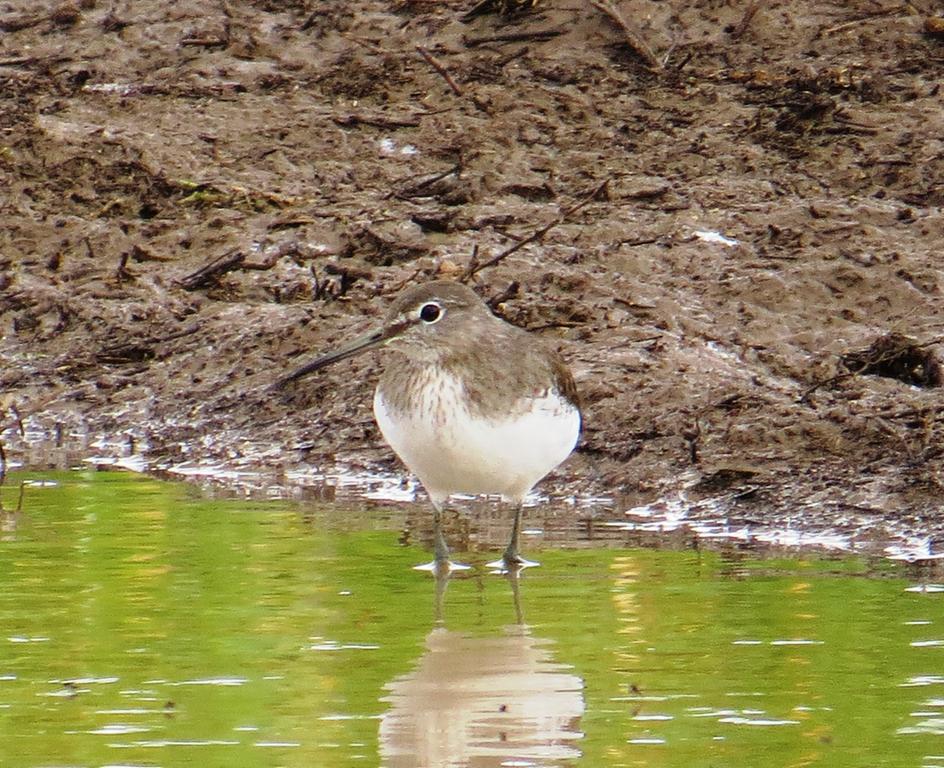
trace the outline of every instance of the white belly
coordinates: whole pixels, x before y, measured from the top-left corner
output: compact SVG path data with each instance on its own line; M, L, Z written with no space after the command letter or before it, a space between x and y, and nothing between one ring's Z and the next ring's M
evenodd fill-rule
M517 502L543 477L565 459L574 448L580 431L580 414L575 406L555 393L522 401L520 411L512 418L486 418L472 414L460 398L461 386L453 377L445 376L424 392L422 407L403 413L390 409L384 401L379 387L375 394L373 406L376 420L385 439L409 469L417 475L434 502L438 505L453 493L498 494Z

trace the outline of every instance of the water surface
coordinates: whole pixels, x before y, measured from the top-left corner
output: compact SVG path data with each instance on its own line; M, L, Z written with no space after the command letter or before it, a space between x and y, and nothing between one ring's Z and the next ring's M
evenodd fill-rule
M51 766L650 766L944 766L944 587L924 581L920 572L858 559L774 559L691 551L537 548L542 567L526 571L517 584L484 568L489 552L467 554L472 569L453 578L438 603L435 583L411 567L429 558L403 509L322 507L277 502L209 501L192 488L116 472L10 476L0 493L0 758L3 768Z

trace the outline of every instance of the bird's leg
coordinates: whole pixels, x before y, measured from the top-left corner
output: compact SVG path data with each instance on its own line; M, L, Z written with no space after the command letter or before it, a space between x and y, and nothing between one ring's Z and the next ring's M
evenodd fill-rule
M518 550L518 543L520 535L520 523L522 511L522 501L517 501L510 540L501 560L488 563L488 567L499 573L514 574L525 568L539 565L539 563L530 561L521 556Z
M433 501L434 513L433 519L434 523L433 539L434 559L432 563L416 566L415 570L429 571L438 579L447 577L452 571L467 570L471 567L460 563L451 562L449 549L442 531L444 506L444 500Z
M522 510L522 501L516 503L513 523L510 540L503 556L503 561L508 568L519 566L523 561L518 551L518 545L520 534L520 521Z
M434 502L434 560L435 564L438 568L445 567L448 569L449 559L449 549L442 532L442 524L443 504Z

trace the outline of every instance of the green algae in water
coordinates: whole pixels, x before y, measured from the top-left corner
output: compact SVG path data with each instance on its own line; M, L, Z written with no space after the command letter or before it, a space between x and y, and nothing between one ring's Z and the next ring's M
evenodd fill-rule
M717 554L642 550L542 551L542 567L524 573L517 607L508 580L477 570L451 582L443 599L444 619L436 623L434 582L411 568L429 553L398 544L398 531L378 529L373 517L329 507L313 517L294 504L205 500L190 487L121 473L12 475L0 492L5 510L15 507L21 481L43 479L55 483L26 486L21 513L0 512L0 765L14 768L55 765L294 766L409 765L727 766L944 766L944 661L943 592L916 590L904 571L889 567L876 574L862 560L726 560Z

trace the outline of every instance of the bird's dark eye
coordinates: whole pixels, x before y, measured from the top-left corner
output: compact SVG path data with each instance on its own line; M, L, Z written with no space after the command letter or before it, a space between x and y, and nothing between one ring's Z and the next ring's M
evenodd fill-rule
M433 323L440 319L442 313L442 309L437 303L427 303L421 307L419 315L421 320L427 323Z

